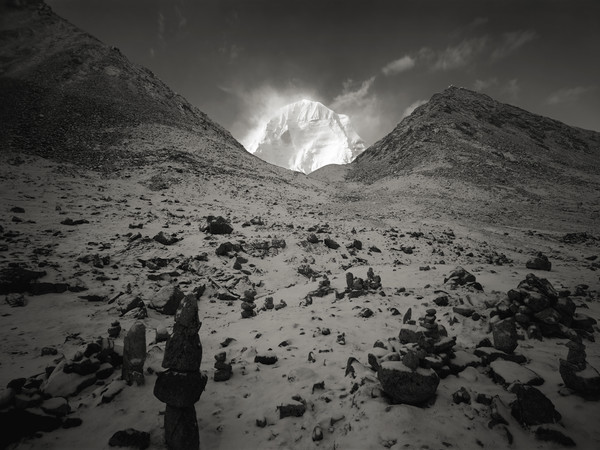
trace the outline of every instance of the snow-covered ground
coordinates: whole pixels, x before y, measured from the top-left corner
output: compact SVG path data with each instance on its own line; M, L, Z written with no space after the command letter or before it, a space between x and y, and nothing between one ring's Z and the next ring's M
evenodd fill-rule
M500 405L509 405L516 396L493 379L489 366L471 367L440 380L435 401L427 407L389 404L368 358L377 340L396 348L405 313L411 308L413 320L435 307L438 320L457 341L456 354L472 356L477 343L490 335L491 308L532 271L560 290L587 283L589 295L572 298L584 314L600 319L599 278L587 258L600 255L599 240L570 245L559 240L570 225L542 217L537 228L499 225L478 214L475 200L471 218L451 209L461 195L433 197L424 184L376 188L309 181L297 186L270 177L260 181L222 174L205 178L164 166L136 168L107 176L21 154L22 164L16 166L12 156L0 160L1 232L0 268L17 262L48 273L40 281L86 286L88 291L26 295L23 308L0 302L0 388L19 377L45 379L45 369L71 357L99 337L108 338L107 329L118 319L123 331L113 342L117 351L122 347L124 334L136 320L129 314L120 317L121 293L131 292L149 303L162 286L177 285L186 293L207 286L199 301L203 357L201 369L210 379L196 408L202 449L312 449L561 448L558 444L540 441L512 417L509 410L499 412L509 424L490 428L491 407L474 401L478 393L498 397ZM148 308L145 386L126 386L120 379L120 370L68 397L72 417L82 418L81 426L44 433L13 444L8 448L38 449L106 448L115 431L132 428L150 433L150 448L163 448L163 405L152 394L166 344L154 342L157 327L172 330L173 318ZM566 338L528 339L522 329L516 353L527 357L523 366L534 371L545 381L537 388L550 399L563 417L558 427L582 449L599 448L600 402L585 400L565 388L558 372L559 358L567 358ZM305 301L326 277L335 291L344 292L347 272L365 279L369 268L381 277L381 289L356 298L337 298L334 292ZM216 294L225 289L238 296L248 289L256 290L257 316L241 318L240 300L218 300ZM459 264L476 276L484 291L444 284L444 278ZM234 229L232 235L211 235L199 230L208 215L227 217ZM215 355L223 350L234 371L229 381L213 382ZM235 257L216 256L216 247L228 241L242 245L238 255L248 260L234 269ZM551 272L527 270L526 261L540 250L553 262ZM278 406L298 403L294 395L306 404L304 416L280 418ZM600 345L584 339L589 365L600 367ZM150 239L162 230L181 240L168 247ZM273 366L254 363L254 356L271 351L279 358ZM452 394L463 387L471 394L471 403L454 403ZM455 313L453 306L469 306L482 317L478 320ZM263 251L257 243L284 239L287 246ZM98 254L111 260L96 267L80 257ZM268 296L287 307L260 311ZM433 302L442 290L449 299L449 306L436 306ZM101 403L106 388L118 393L110 403ZM157 177L166 180L160 191L148 188ZM75 226L60 224L67 218L89 221ZM155 258L167 261L160 269L145 262ZM341 244L336 250L323 245L324 237ZM308 265L315 273L310 278L297 272ZM41 356L43 346L55 348L58 354ZM322 441L311 439L316 426L323 431ZM507 256L501 266L488 261L502 254ZM97 294L103 301L88 301L79 296ZM362 241L362 250L346 248L355 240ZM575 232L587 225L584 212ZM371 317L360 317L364 307L374 312ZM347 374L348 358L355 358L351 373ZM306 242L313 232L320 242Z

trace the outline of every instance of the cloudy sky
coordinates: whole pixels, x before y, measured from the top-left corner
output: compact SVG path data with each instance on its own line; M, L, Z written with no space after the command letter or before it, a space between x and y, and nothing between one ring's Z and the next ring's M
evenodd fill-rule
M340 113L348 114L359 134L370 144L383 137L411 110L451 84L483 92L501 101L587 129L600 130L600 1L588 0L244 0L47 0L56 12L107 43L116 46L134 62L146 66L179 93L233 133L244 144L252 133L278 107L303 98L319 101Z

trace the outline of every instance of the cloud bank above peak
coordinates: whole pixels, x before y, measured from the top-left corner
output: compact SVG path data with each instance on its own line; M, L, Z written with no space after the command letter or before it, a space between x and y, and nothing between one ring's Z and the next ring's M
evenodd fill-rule
M247 144L256 127L278 108L302 98L317 100L339 113L348 115L361 136L369 145L393 129L410 107L451 85L473 88L496 98L579 127L600 129L600 90L588 88L597 85L600 78L600 62L597 57L597 44L600 40L600 2L595 0L557 1L552 2L512 0L497 1L466 0L459 2L436 0L397 2L374 0L368 4L353 0L324 2L320 1L286 2L267 0L252 2L241 0L191 2L186 0L147 2L140 0L107 1L103 0L47 0L56 12L109 44L119 47L130 59L149 68L175 90L230 131L238 139Z

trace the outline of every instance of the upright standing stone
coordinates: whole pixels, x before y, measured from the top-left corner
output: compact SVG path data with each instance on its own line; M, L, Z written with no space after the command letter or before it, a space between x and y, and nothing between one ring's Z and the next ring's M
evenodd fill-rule
M347 271L346 276L347 289L352 291L354 282L354 277L352 273Z
M513 318L508 318L495 323L494 323L492 328L493 334L493 346L498 350L500 350L506 353L513 353L518 344L517 339L517 335L515 322Z
M143 368L146 357L146 327L142 322L136 321L128 331L124 339L123 361L122 372L122 378L129 384L135 382L139 385L143 385L144 381Z
M567 344L568 350L567 360L560 359L559 371L565 385L585 398L590 398L597 399L600 394L600 373L593 367L587 363L586 358L585 346L581 342L571 341Z
M165 421L165 441L169 449L194 450L199 449L199 433L194 403L198 401L207 381L207 377L199 372L202 355L202 348L198 334L201 325L198 316L198 307L195 295L191 294L185 297L181 303L175 315L174 333L167 342L162 366L168 370L158 375L154 389L154 394L158 399L166 404Z

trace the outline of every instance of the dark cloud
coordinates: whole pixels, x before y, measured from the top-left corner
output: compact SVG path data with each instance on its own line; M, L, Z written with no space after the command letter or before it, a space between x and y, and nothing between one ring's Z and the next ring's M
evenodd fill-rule
M580 89L596 85L600 75L597 47L600 40L600 2L593 0L406 0L400 1L372 0L368 2L355 0L85 0L48 0L55 11L111 45L116 45L133 61L147 66L171 86L245 142L261 120L282 103L305 97L319 101L350 117L363 138L370 143L382 137L416 105L452 84L476 89L503 101L585 128L600 128L600 91ZM570 106L556 109L558 104Z
M508 56L516 51L521 47L536 38L537 34L531 30L519 31L503 33L501 41L497 48L495 48L491 55L492 60L498 60Z
M580 99L582 95L595 91L598 88L595 86L577 86L575 87L562 88L556 91L551 93L547 98L546 103L550 105L556 105L564 103L576 102Z

